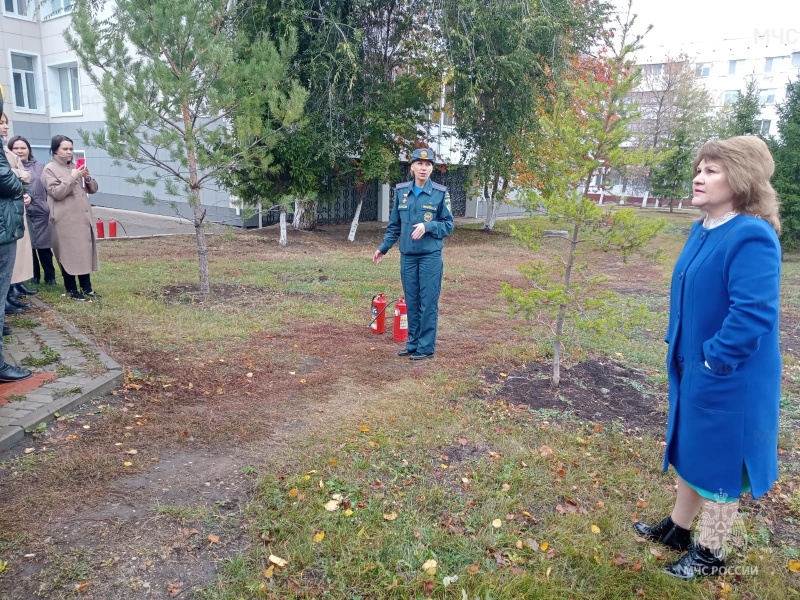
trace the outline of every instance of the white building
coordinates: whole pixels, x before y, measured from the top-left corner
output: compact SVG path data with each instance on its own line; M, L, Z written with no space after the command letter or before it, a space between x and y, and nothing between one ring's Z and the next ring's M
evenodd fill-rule
M781 103L785 98L787 84L796 80L800 71L800 37L795 30L754 29L752 36L742 38L669 44L653 47L646 47L637 54L637 63L649 69L656 69L669 58L674 60L682 54L695 63L695 73L710 93L714 107L719 108L734 101L745 88L747 78L754 76L758 83L762 107L761 114L761 133L765 135L777 135L777 120L776 105Z
M178 201L175 210L171 205L178 199L166 194L160 185L154 191L160 202L155 206L144 206L141 199L141 189L124 181L131 172L123 166L115 165L107 154L96 148L84 148L79 130L89 131L101 129L105 123L103 99L86 74L79 66L76 55L68 47L62 34L70 24L72 0L1 0L0 27L0 83L3 87L6 99L3 109L10 121L10 135L21 135L30 141L37 160L48 163L51 136L61 134L70 137L74 142L77 156L85 156L89 168L100 184L100 191L91 199L96 205L174 215L176 209L186 217L191 214L188 204ZM220 222L240 223L225 191L204 190L203 203L208 209L208 219Z

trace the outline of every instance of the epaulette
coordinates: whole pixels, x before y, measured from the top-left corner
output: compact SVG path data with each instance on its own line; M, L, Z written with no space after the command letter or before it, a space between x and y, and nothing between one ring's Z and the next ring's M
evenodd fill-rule
M408 187L412 186L411 185L411 181L406 181L408 182L403 182L396 184L395 189L396 190Z
M447 187L443 185L439 184L435 182L431 182L432 184L432 188L437 190L440 191L447 192Z

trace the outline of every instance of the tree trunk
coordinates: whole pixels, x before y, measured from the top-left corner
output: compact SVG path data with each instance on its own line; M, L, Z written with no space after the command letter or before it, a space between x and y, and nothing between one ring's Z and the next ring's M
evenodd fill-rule
M563 329L567 305L562 303L559 307L556 323L553 360L553 369L552 386L557 388L560 384L560 365ZM575 254L579 240L580 226L577 222L573 229L570 244L569 256L565 271L564 282L565 292L569 295L571 279L571 273L575 260Z
M504 181L500 190L500 199L498 200L499 177L496 176L492 184L492 189L490 194L488 187L484 185L484 197L487 203L487 212L483 228L484 231L492 231L496 223L498 210L506 191L508 182Z
M293 228L300 230L311 231L316 228L317 220L317 216L318 200L309 201L303 198L298 198L295 202L295 206L294 219L292 223Z
M194 224L199 262L200 292L207 295L210 294L210 288L208 250L205 238L205 232L203 224L207 212L200 206L200 189L193 190L194 200Z
M280 230L279 245L284 248L287 244L286 211L285 206L281 205L279 216Z
M351 225L350 231L348 237L348 241L353 242L355 238L356 233L359 223L360 214L363 204L363 195L358 203Z

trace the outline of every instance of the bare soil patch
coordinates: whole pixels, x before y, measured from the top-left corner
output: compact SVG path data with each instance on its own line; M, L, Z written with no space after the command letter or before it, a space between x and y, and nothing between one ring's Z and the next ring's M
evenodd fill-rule
M198 285L166 285L155 292L150 296L168 305L185 305L203 308L210 311L227 312L238 312L245 309L273 304L288 296L299 297L303 294L281 292L254 285L230 284L219 283L211 285L211 294L201 292Z
M533 362L512 370L504 377L495 371L485 374L485 381L494 392L493 397L515 404L528 406L533 410L544 411L582 421L610 425L615 424L629 430L648 432L654 435L663 435L666 425L667 406L665 400L665 391L650 385L643 373L612 360L599 358L584 361L562 371L560 387L554 389L551 384L552 365L546 362Z

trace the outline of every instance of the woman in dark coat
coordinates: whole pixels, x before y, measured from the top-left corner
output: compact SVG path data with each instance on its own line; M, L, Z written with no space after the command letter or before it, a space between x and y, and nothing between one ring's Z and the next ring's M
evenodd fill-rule
M781 251L778 239L780 228L777 198L770 182L775 164L764 141L751 135L705 143L694 162L693 203L707 214L694 225L673 272L670 297L670 318L666 336L669 383L669 410L664 470L671 464L677 473L677 495L672 514L653 526L635 522L637 532L672 548L689 552L664 571L682 578L725 573L725 540L738 514L738 498L749 490L755 499L767 492L778 477L777 444L781 378L778 321L780 297ZM700 533L693 544L690 537L693 520L702 511Z
M27 208L27 213L31 237L33 260L33 284L39 284L41 280L41 272L44 271L44 282L48 285L56 285L56 280L49 224L50 211L48 207L46 190L41 182L41 177L45 165L37 160L32 153L30 144L24 137L16 136L9 141L8 146L22 161L24 166L31 174L30 195L32 199Z

